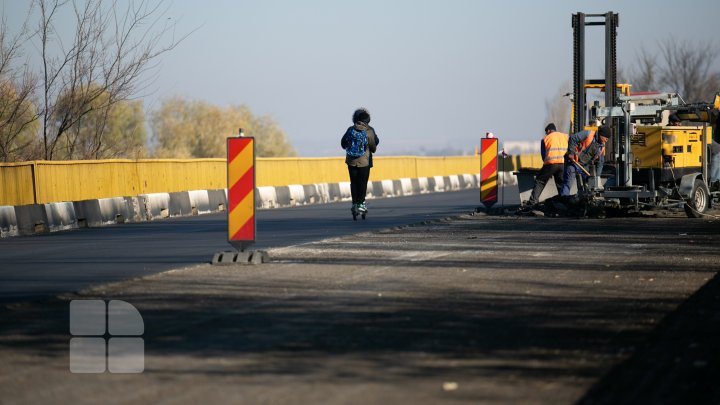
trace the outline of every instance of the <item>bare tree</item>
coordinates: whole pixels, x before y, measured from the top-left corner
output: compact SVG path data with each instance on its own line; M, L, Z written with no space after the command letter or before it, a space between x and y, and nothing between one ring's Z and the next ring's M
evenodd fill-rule
M7 162L19 159L32 158L33 144L35 140L34 132L36 128L37 110L31 100L37 85L37 80L30 70L28 63L21 63L21 51L23 42L26 41L27 29L25 24L15 36L10 35L6 21L4 17L0 23L0 160Z
M92 111L95 124L95 131L90 156L97 158L103 149L105 129L112 107L117 103L128 99L137 91L147 86L159 56L173 49L188 35L175 39L173 23L169 23L165 16L168 7L163 3L141 0L136 2L88 0L80 4L63 0L34 0L41 15L37 31L42 64L41 95L42 136L45 159L53 159L61 140L72 156L78 136L73 137L71 129ZM55 21L60 10L68 5L72 6L76 23L74 37L70 46L66 48L55 27Z
M689 102L710 101L716 92L720 91L720 71L716 63L720 54L720 49L710 41L691 42L687 41L678 41L674 38L670 38L659 44L659 56L649 53L644 48L641 52L635 65L631 67L629 79L634 91L658 91L675 92Z
M541 128L542 128L549 123L554 123L557 129L562 132L568 131L569 127L570 113L570 100L572 89L569 80L562 84L557 93L550 98L545 100L546 116L545 121Z
M618 74L621 80L632 85L632 91L658 91L659 87L657 63L657 57L648 53L645 48L642 48L639 55L637 57L636 65L629 68L628 75Z

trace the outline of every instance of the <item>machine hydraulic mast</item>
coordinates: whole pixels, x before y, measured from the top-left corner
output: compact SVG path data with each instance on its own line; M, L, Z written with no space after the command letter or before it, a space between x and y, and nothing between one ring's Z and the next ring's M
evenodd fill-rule
M585 91L585 84L605 84L605 107L613 107L619 105L617 90L617 65L616 50L617 28L619 24L619 18L617 13L609 12L602 14L587 14L578 12L572 15L573 43L573 119L572 133L579 132L587 126L587 103ZM605 26L605 78L601 80L585 80L585 26ZM618 153L620 149L620 136L614 136L614 143L608 146L606 152L608 164L616 164ZM612 122L605 123L612 128L614 134L618 135L618 124L617 119L612 119Z

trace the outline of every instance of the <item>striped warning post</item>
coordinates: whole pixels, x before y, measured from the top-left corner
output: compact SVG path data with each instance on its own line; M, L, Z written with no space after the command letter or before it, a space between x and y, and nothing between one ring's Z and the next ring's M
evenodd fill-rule
M497 168L498 142L498 138L483 138L481 141L481 178L480 197L482 202L486 208L490 208L493 204L497 202L498 191L497 182L498 177Z
M233 247L243 250L255 242L256 233L255 206L254 202L255 176L254 166L255 160L255 145L253 137L240 137L236 138L228 138L227 142L228 182L228 241Z

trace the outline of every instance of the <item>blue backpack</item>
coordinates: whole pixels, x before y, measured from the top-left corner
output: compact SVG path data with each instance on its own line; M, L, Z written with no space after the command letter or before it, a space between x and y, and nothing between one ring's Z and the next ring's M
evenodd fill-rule
M357 158L363 156L365 153L366 148L368 144L367 132L363 130L359 131L353 128L352 127L348 140L348 146L346 149L346 154L351 157Z

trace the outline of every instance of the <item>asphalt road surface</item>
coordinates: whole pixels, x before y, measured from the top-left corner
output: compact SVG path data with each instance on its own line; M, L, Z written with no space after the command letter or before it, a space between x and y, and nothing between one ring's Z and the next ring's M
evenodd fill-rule
M225 213L193 217L173 218L162 220L64 232L40 236L10 238L0 240L0 303L39 298L47 295L75 291L96 284L117 281L208 262L216 251L232 250L227 241L227 226ZM259 249L296 245L326 238L404 225L473 211L479 204L478 189L404 197L369 200L370 213L367 220L353 222L347 202L257 211L258 240L254 248ZM518 204L517 188L510 188L502 195L506 204Z
M259 266L213 266L206 264L95 287L54 298L0 306L0 402L11 404L59 403L268 404L592 404L720 404L720 278L720 229L717 217L701 219L636 217L599 219L498 216L480 213L323 239L319 241L269 249L275 261ZM68 302L75 299L123 300L137 307L144 321L142 374L74 374L69 368Z

